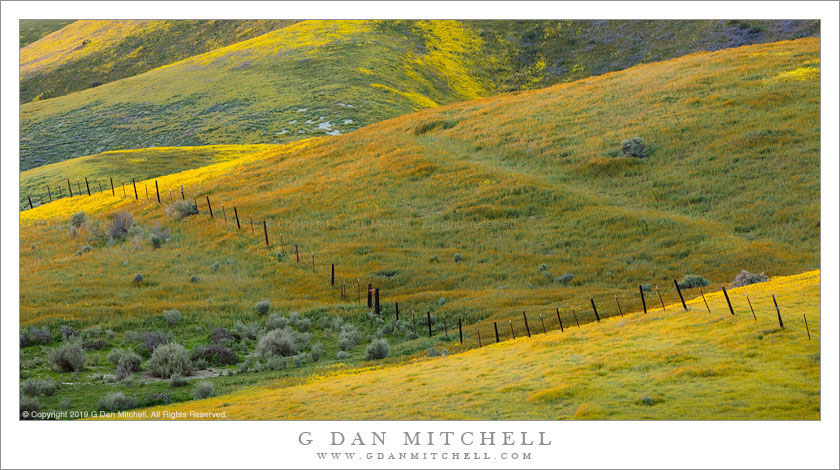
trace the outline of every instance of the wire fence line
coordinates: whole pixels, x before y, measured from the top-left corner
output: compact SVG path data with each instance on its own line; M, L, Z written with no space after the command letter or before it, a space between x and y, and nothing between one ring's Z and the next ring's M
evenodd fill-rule
M746 316L758 322L758 316L772 314L780 329L785 329L785 321L799 324L798 316L783 315L775 294L769 299L731 297L725 286L721 286L722 299L718 297L713 298L714 312L706 296L712 289L681 287L675 278L668 286L640 284L633 294L593 296L578 302L538 310L533 307L521 310L521 314L512 317L479 319L471 323L466 323L467 317L462 315L449 319L445 314L440 315L427 308L420 312L419 319L416 309L404 309L401 317L399 302L394 302L393 309L389 309L395 320L408 324L419 338L425 336L445 341L455 341L467 348L480 347L513 339L542 334L556 330L563 332L569 329L634 312L646 314L671 310L689 311L684 292L695 292L695 297L688 302L703 304L698 310L713 314ZM238 232L244 230L262 241L268 249L280 248L277 254L290 260L294 257L295 264L316 273L329 265L329 288L337 291L338 300L361 304L364 297L370 310L376 315L385 315L379 287L370 282L363 283L361 277L346 279L336 277L335 263L326 263L317 259L314 251L304 255L302 243L269 232L269 226L274 227L267 219L254 219L252 214L240 214L238 207L213 202L208 193L189 194L183 185L165 190L161 198L161 189L155 179L153 192L149 192L149 183L145 180L141 191L133 177L127 189L124 181L114 184L113 178L107 178L104 186L98 178L92 192L90 180L84 178L84 187L78 179L75 194L71 181L66 179L68 196L63 196L63 183L57 186L57 198L47 186L47 202L39 194L37 205L29 194L26 199L31 209L61 198L87 196L110 192L111 196L160 204L192 201L199 215L205 214L212 220L224 220L225 227L235 224ZM806 315L802 312L802 328L811 340L811 334Z

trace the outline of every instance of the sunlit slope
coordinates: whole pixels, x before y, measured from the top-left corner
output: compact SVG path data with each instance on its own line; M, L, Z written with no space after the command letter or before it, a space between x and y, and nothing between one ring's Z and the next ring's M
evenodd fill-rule
M538 88L699 51L818 35L820 24L810 21L417 21L354 22L342 21L305 21L177 64L47 102L25 104L21 114L21 165L24 169L70 158L110 150L163 146L258 143L279 143L330 133L345 133L361 126L417 110L513 90ZM116 35L112 30L77 51L95 22L78 22L26 48L39 51L30 61L58 65L43 74L25 77L21 84L24 101L36 96L51 97L129 76L228 44L231 39L284 25L277 23L219 22L142 22L109 44L105 38ZM76 52L61 55L62 46Z
M478 33L456 22L419 22L418 37L404 38L384 23L357 21L307 21L142 74L63 97L24 105L21 111L21 164L24 169L81 155L109 150L157 146L285 142L315 135L345 133L372 122L443 103L466 100L491 94L490 80Z
M20 20L19 23L20 32L19 36L20 46L22 48L34 42L55 31L56 31L73 22L75 20Z
M820 416L820 272L813 271L728 291L736 306L736 316L731 316L721 293L705 295L712 310L709 314L701 298L688 301L690 311L684 313L679 303L645 314L639 312L570 329L514 340L451 356L421 360L411 364L333 374L302 385L283 388L263 387L205 400L155 408L182 411L226 411L226 419L362 419L659 419L818 420ZM770 294L776 294L786 329L780 329ZM758 320L754 320L743 295L749 294ZM811 340L807 334L802 313L806 313Z
M28 197L33 198L33 203L46 202L51 198L55 199L68 195L66 184L69 178L74 195L78 193L77 184L81 184L82 191L87 194L84 182L87 177L92 192L98 192L102 187L110 193L110 179L113 178L114 184L118 187L123 183L130 183L133 178L138 181L230 160L269 149L275 146L269 145L224 145L220 146L185 147L168 147L104 152L100 154L76 158L23 171L20 175L20 209L28 209Z
M700 274L716 284L727 283L742 269L776 276L819 268L819 40L808 39L694 55L544 89L438 108L374 124L351 134L294 143L248 157L158 178L162 192L184 185L188 195L238 207L239 213L267 222L273 246L268 253L260 236L208 217L203 204L200 216L175 223L158 205L99 195L63 200L21 213L21 282L42 288L21 292L21 321L54 317L93 319L115 307L114 293L132 308L125 313L142 317L176 305L183 312L203 313L223 303L227 312L251 312L255 298L267 297L285 308L305 309L337 304L336 292L323 286L328 263L336 263L338 279L370 281L382 289L383 301L474 320L519 315L522 309L544 309L625 295L643 283L666 285L688 273ZM118 208L129 208L145 225L165 224L180 236L165 250L153 250L146 245L101 247L81 257L72 256L86 241L68 241L66 222L79 209L103 218ZM219 258L235 259L247 277L208 275L208 281L190 287L186 271L205 272ZM653 150L644 160L614 157L622 138L640 134ZM302 245L304 263L278 262L273 256L283 235L287 252L295 241ZM156 282L147 289L133 289L128 281L138 271ZM90 290L77 295L75 272L84 273ZM305 262L314 251L320 271L313 274ZM568 286L557 280L564 272L575 276Z
M21 103L60 96L131 76L233 43L243 41L294 23L292 20L95 20L78 20L22 48L20 52L20 79ZM22 28L26 27L28 21L22 21ZM43 27L36 20L35 25Z

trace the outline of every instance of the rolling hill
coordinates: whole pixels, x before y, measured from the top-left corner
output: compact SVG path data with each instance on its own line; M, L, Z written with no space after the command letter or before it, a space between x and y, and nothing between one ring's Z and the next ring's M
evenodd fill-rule
M57 43L72 52L88 35L89 24L70 25L22 49L23 95L27 99L54 85L67 91L87 89L48 100L23 104L21 111L21 169L106 151L157 146L189 146L215 144L281 143L326 134L347 133L362 126L421 109L498 94L503 91L537 88L703 50L788 39L819 34L818 22L734 22L712 21L657 22L605 22L305 21L128 78L106 83L123 75L147 70L224 41L195 44L194 37L218 27L217 23L177 27L150 22L124 27L127 38L108 30L115 39L109 44L107 35L68 56L87 54L65 63ZM34 64L61 64L46 75L25 76ZM234 29L221 37L229 41L239 29ZM176 39L171 49L160 45ZM106 84L88 88L93 82Z
M21 20L19 25L20 29L19 37L20 41L19 44L21 49L51 33L56 31L73 22L75 20Z
M66 198L20 213L20 325L80 331L98 328L96 359L69 385L43 404L71 397L74 409L94 409L101 394L117 390L140 398L138 406L190 400L192 395L138 370L130 384L113 379L113 366L99 359L115 348L136 347L138 335L161 331L193 351L210 343L219 327L235 333L227 343L241 355L238 364L213 370L217 393L225 394L274 380L296 386L334 368L370 366L364 346L380 335L390 342L389 366L435 353L463 351L452 336L454 322L463 321L470 339L477 326L488 339L494 322L516 319L516 336L523 335L522 315L554 314L556 307L571 326L574 307L583 324L595 320L589 302L597 303L603 319L615 315L616 296L627 311L639 311L639 284L650 284L649 299L676 302L671 282L687 274L703 275L715 286L728 284L742 268L778 277L819 269L820 39L809 38L695 54L545 88L441 106L369 125L349 134L299 140L137 184L160 187L162 199L105 194ZM659 363L650 370L677 377L657 395L639 385L646 376L633 371L624 377L632 387L614 412L593 403L579 411L588 383L575 392L575 408L546 391L560 386L548 380L514 393L532 396L538 410L562 416L609 417L648 416L636 401L646 396L654 405L653 417L681 417L680 393L701 404L722 389L728 401L763 378L772 383L760 391L792 389L798 403L787 412L771 400L766 408L749 410L731 401L716 417L814 418L814 368L805 361L788 364L778 376L769 365L783 355L815 354L792 333L778 335L744 319L744 302L736 301L737 319L709 323L718 335L691 337L683 325L694 317L681 316L634 330L640 342L660 347L664 331L678 332L690 362L682 373ZM270 320L254 308L262 298L270 301L270 311L307 319L312 342L324 346L320 359L268 365L253 353ZM50 344L21 348L26 377L60 377L45 360ZM795 306L816 317L816 283L811 280L802 298L780 293L785 316ZM381 289L383 317L370 314L356 289L370 283ZM685 380L717 374L732 388L691 392ZM739 353L729 350L753 335L778 340L771 349ZM620 157L621 141L637 135L647 144L647 158ZM337 337L346 323L358 326L360 343L340 352ZM119 211L131 212L135 225L115 238L108 235ZM198 214L179 217L179 187L198 203ZM170 150L206 163L205 148ZM175 326L166 322L161 312L175 309L184 317ZM483 397L467 410L470 416L494 417L480 408ZM720 361L700 352L710 345L722 346ZM765 323L768 306L765 292L755 301ZM515 407L497 416L531 416L532 411ZM422 327L428 313L435 335L424 339ZM713 311L720 315L721 301L707 292ZM615 357L593 356L593 363L611 364ZM334 262L338 284L330 287L329 272ZM81 211L86 221L71 225L71 215ZM402 323L392 321L399 301ZM406 416L419 412L406 400ZM494 351L483 348L465 361ZM743 355L748 366L730 365ZM212 201L215 217L209 216L206 198ZM262 220L271 246L265 246Z
M294 23L294 20L173 20L78 20L66 25L22 48L20 52L20 103L61 96L131 76L227 45L249 39ZM40 20L21 21L21 29L42 29ZM61 22L46 25L58 26Z

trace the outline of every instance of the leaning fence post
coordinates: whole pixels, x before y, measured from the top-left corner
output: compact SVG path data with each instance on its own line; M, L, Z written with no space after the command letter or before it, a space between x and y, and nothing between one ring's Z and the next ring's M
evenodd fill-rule
M564 330L559 310L559 308L556 309L556 310L558 322L560 326L561 332L565 331Z
M667 310L665 308L664 302L659 289L658 290L658 286L659 285L655 286L658 296L660 300L663 311Z
M591 298L590 301L597 321L600 322L600 318L598 314L596 306L594 302L594 298Z
M642 304L644 313L646 314L647 312L646 304L644 295L644 291L642 285L639 285L639 290Z
M211 218L215 217L213 215L212 207L209 198L209 196L206 196L206 199L208 206L209 213ZM267 237L266 238L267 240Z
M544 329L544 334L548 333L547 332L543 318L541 313L540 312L539 317L542 325L543 331Z
M264 230L265 242L267 247L270 247L269 242L267 231L267 226L265 220L263 222Z
M480 333L480 329L477 325L476 329L478 341L479 347L482 347L482 343Z
M673 280L677 292L680 298L680 299L685 311L687 311L688 310L686 305L678 283L676 279Z
M194 204L196 208L197 213L199 213L199 210L196 198L194 197L193 196L194 202ZM253 227L252 225L252 229L253 231Z
M180 189L182 197L182 201L185 200L184 189L183 190L183 185L180 185Z
M49 187L50 186L47 186L48 190L49 201L52 202L51 191Z
M132 178L132 182L136 200L139 200L139 196L137 190L135 179L136 178Z
M494 328L496 340L496 343L499 343L500 341L498 329L496 320L495 322L494 320Z
M72 187L69 178L67 180L69 195L69 197L72 197Z
M299 251L297 241L295 244L295 251L296 259L296 263L298 263L300 262ZM370 305L369 306L370 308Z
M777 313L779 324L782 329L784 329L784 326L780 312L780 310L776 300L774 294L772 294L772 298L774 302L775 307L777 311Z
M574 309L575 308L571 307L571 310L577 326L579 329L580 325L579 322Z
M811 340L811 337L807 321L807 318L804 312L803 313L803 318L805 323L806 331L808 335L808 339Z
M623 313L619 302L616 295L614 295L614 298L616 302L618 309L619 312L621 317L623 318Z
M156 193L157 201L159 204L161 203L159 191L159 188L157 180L155 180L155 189ZM113 191L113 187L112 185L112 189ZM208 202L209 204L209 200L208 198ZM212 210L211 213L212 215Z
M752 314L754 318L754 321L757 321L757 319L750 301L748 294L745 294L747 300Z
M313 274L316 270L315 265L315 255L313 252L312 257L312 266Z
M702 288L698 287L699 292L700 292L703 299L708 312L711 313L709 306L705 298L705 296L702 290Z
M432 336L432 328L430 316L430 312L428 310L427 313L427 320L428 332L430 339Z
M509 320L509 324L511 332L512 338L512 339L516 339L514 331L511 320Z
M725 286L722 286L722 290L724 294L726 300L730 311L733 316L735 315L730 299L726 290Z
M524 310L523 309L522 315L523 313L524 324L525 324L527 336L530 338L531 336L526 314Z
M34 209L33 204L31 200L31 197L29 196L27 196L30 208L30 209Z
M239 221L237 208L234 205L235 220L236 218L237 228L239 230L241 230L240 221Z
M285 251L283 237L282 233L281 232L280 237L281 253L285 255Z
M91 196L91 194L87 177L84 177L86 184L86 189L89 196Z
M462 319L460 318L459 317L458 322L459 336L460 344L463 344L463 340L462 323Z
M224 203L222 203L222 208L224 221L226 226L227 224L226 212ZM171 195L171 191L170 189L170 193Z

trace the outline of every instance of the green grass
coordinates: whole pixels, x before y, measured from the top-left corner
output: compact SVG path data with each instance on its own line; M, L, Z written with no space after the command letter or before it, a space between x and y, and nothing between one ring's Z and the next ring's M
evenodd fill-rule
M20 41L20 49L42 38L49 34L59 30L65 26L76 20L20 20L20 33L19 37Z
M704 50L818 34L818 26L811 22L745 22L762 30L752 35L738 24L717 21L659 22L480 22L402 21L368 22L306 21L108 84L110 79L147 70L147 64L162 65L181 55L159 46L169 35L134 38L58 67L37 86L24 76L24 97L35 96L42 88L56 87L72 91L87 88L94 81L106 84L49 100L23 104L21 111L21 169L26 169L70 158L113 150L161 146L188 146L214 144L280 143L337 132L346 133L365 125L424 108L498 94L502 91L536 88ZM164 55L160 60L139 59L126 51L145 45L142 51ZM170 30L182 29L189 39L203 30L179 24ZM87 70L107 70L114 77L95 78ZM89 64L104 54L104 66Z
M421 335L425 312L472 326L480 322L487 339L493 322L562 309L565 322L571 322L570 306L586 321L592 320L588 299L594 298L604 316L613 315L613 295L618 295L627 311L640 309L635 285L658 284L668 304L676 301L670 282L690 273L704 276L714 286L729 284L741 268L778 277L819 268L819 39L805 39L698 54L552 87L440 107L370 125L351 134L296 142L256 154L157 178L164 195L183 184L189 197L212 198L216 219L210 219L203 203L199 215L176 221L155 203L102 195L68 198L20 213L21 324L28 325L76 322L80 328L100 324L118 331L155 328L163 309L177 308L185 315L184 329L175 333L190 347L206 339L206 328L257 319L253 303L267 297L278 311L344 318L375 332L356 302L355 281L380 287L387 317L399 301L404 320L415 314ZM68 217L81 209L104 225L116 210L132 211L142 227L120 243L89 243L90 227L68 233ZM429 343L391 336L394 362L422 356ZM615 158L622 139L641 135L651 148L646 160ZM157 225L170 229L173 237L159 249L152 248L148 234ZM251 233L248 216L267 221L272 247L266 251L260 232ZM335 263L339 285L346 279L350 298L341 301L338 289L329 287L329 263ZM299 265L292 256L277 260L282 234L287 255L298 242L303 255ZM364 366L362 344L347 363ZM245 227L238 232L230 215L235 206ZM563 273L575 274L568 286L553 281ZM147 279L141 287L130 282L138 271ZM336 343L323 338L330 360ZM219 216L222 203L227 207L227 223ZM439 345L453 351L451 342L431 340ZM215 380L235 385L236 379L225 377ZM76 253L88 243L92 251ZM316 273L309 265L315 253Z

